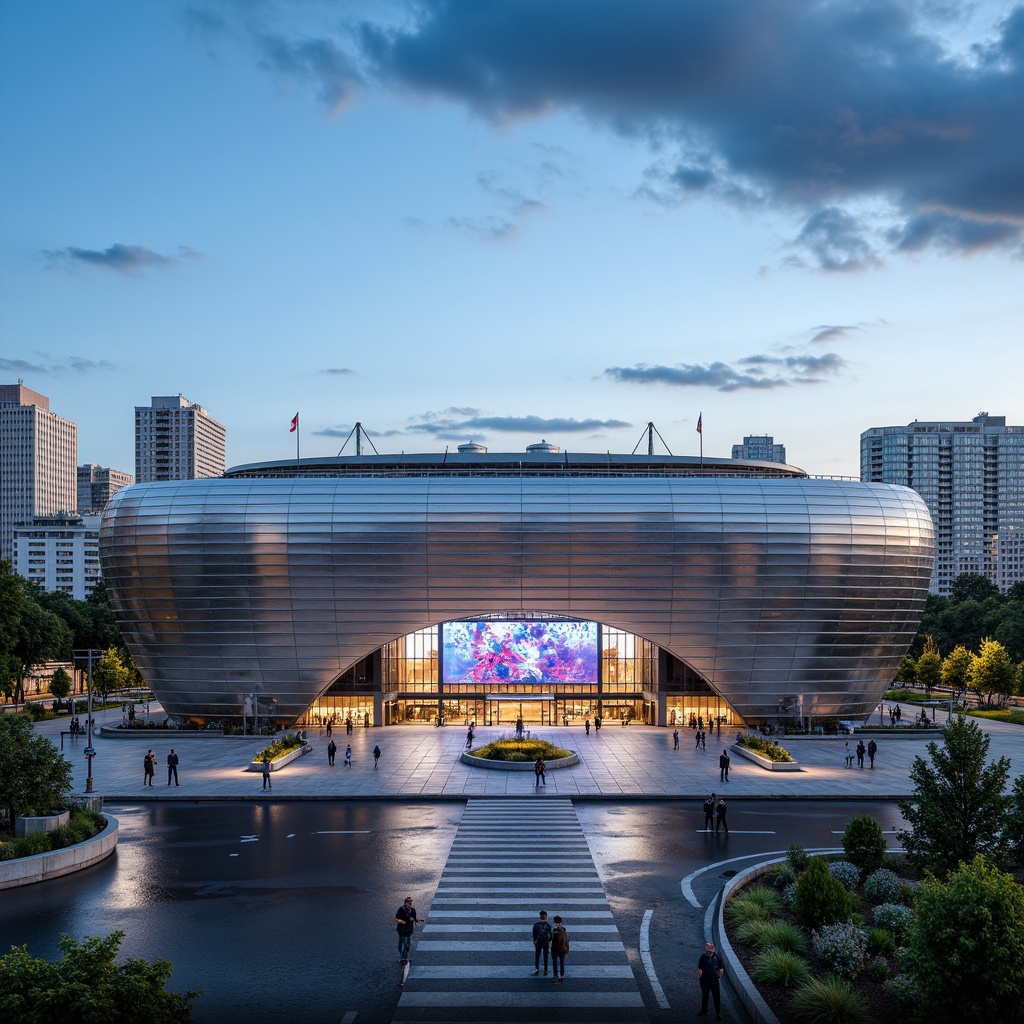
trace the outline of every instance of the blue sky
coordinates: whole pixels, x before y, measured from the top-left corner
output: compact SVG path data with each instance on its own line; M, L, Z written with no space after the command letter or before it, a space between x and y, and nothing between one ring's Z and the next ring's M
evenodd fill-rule
M1024 423L1019 387L1024 259L1024 9L1011 3L749 0L477 0L407 3L244 0L93 2L8 0L0 19L0 381L23 380L79 425L79 460L133 470L133 407L154 395L183 393L228 426L228 464L293 456L289 420L300 410L303 455L335 454L358 419L382 452L440 451L470 438L507 452L544 438L572 451L630 451L652 419L674 454L697 454L696 418L703 411L705 455L727 455L744 434L772 434L809 473L857 475L860 431L920 419L969 419L982 409Z

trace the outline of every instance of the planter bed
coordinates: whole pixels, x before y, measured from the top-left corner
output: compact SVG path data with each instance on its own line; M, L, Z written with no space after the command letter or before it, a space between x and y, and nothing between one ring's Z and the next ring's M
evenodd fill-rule
M527 771L532 772L534 768L534 761L502 761L476 757L464 751L460 756L460 760L467 765L488 769L507 771ZM549 770L567 767L578 763L579 759L576 753L572 752L569 757L545 760L545 769Z
M59 827L68 823L70 819L70 810L64 809L55 814L42 816L16 817L15 822L15 835L20 837L32 833L50 832Z
M733 744L730 748L731 752L751 761L766 770L777 772L797 772L803 770L797 761L793 760L782 762L775 761L737 744Z
M99 862L115 851L118 835L118 821L107 814L107 828L84 842L58 850L0 862L0 890L47 880L76 872Z
M293 749L275 759L270 761L270 771L274 772L279 770L299 757L311 751L312 747L308 743L304 745ZM263 773L263 760L252 760L246 770L246 771Z

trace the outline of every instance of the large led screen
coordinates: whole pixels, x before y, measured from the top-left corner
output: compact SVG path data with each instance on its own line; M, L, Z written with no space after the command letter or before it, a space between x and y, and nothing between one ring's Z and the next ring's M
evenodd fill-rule
M596 683L598 679L598 652L597 623L558 621L456 621L443 624L443 682L448 683L473 683L485 686L494 683L522 682L527 683Z

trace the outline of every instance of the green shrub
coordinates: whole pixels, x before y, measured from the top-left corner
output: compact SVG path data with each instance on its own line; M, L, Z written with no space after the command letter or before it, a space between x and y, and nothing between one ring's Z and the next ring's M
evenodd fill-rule
M835 878L848 890L852 892L857 889L860 879L860 871L855 865L848 861L829 861L828 867L830 874Z
M777 865L768 873L767 877L770 885L775 889L781 892L790 884L796 881L797 873L789 862Z
M77 834L77 830L69 824L59 826L48 833L51 849L62 849L74 845L80 841Z
M829 974L824 980L811 979L796 990L790 1005L790 1020L796 1024L870 1024L871 1015L866 1004L847 981Z
M866 976L872 981L878 983L884 983L889 977L891 972L887 960L883 957L877 957L870 962L865 971Z
M265 756L274 761L295 749L303 746L305 741L297 733L285 736L273 742L256 754L253 760L262 761Z
M769 948L758 955L754 961L752 971L754 979L761 984L789 987L804 983L810 979L810 971L806 962L800 957L791 952L776 948Z
M823 926L812 934L812 945L816 954L827 966L830 970L842 977L852 979L856 978L862 968L867 944L867 937L863 930L849 923L836 923Z
M877 907L874 912L874 924L879 927L886 928L892 932L895 939L899 940L909 926L914 913L907 907L901 904L885 903Z
M880 868L869 875L864 884L864 896L873 904L898 902L901 896L903 884L900 878L892 871L886 868Z
M884 983L883 988L899 1009L905 1012L913 1010L917 1004L917 997L914 985L910 978L904 974L899 974Z
M870 815L862 815L852 818L844 831L842 842L843 848L850 862L856 866L863 875L873 872L882 866L887 850L885 839L878 823Z
M803 873L807 868L810 860L809 856L802 846L798 844L793 844L788 847L787 854L787 860L789 864L798 875Z
M893 955L896 949L896 945L893 933L889 929L875 926L869 929L867 933L867 954L887 956Z
M826 861L820 857L812 857L807 869L797 882L792 905L792 911L800 923L811 930L826 924L846 921L850 915L852 902L850 894L842 884L830 874Z
M750 907L749 911L742 909L738 909L734 912L749 917L757 916L766 919L776 916L782 911L782 900L777 892L765 886L758 885L743 890L740 894L729 902L728 908L738 904L743 908Z
M52 849L49 833L36 832L14 839L8 845L13 848L15 857L23 857L48 852Z
M41 701L29 701L24 706L24 710L34 721L38 722L47 717L46 709Z

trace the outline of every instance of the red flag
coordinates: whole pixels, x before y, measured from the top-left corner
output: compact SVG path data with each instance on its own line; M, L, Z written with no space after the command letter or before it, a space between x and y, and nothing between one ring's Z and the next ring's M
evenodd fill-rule
M702 411L698 417L698 421L696 427L696 432L702 434Z
M297 412L291 421L290 432L294 432L298 429L299 419L299 413Z

